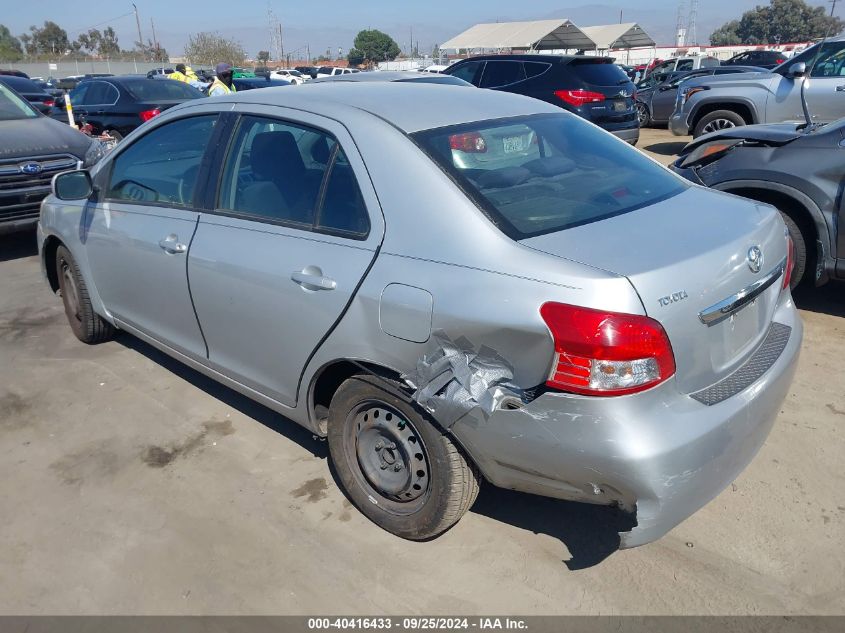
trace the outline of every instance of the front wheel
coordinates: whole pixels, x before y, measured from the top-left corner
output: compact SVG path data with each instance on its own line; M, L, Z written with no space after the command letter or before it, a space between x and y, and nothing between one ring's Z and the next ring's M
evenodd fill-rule
M707 114L702 117L695 126L693 133L693 138L697 138L704 134L746 125L745 121L741 116L735 112L727 110L718 110Z
M639 125L642 128L649 126L651 122L651 116L647 106L640 102L636 102L636 108Z
M790 290L795 290L801 283L805 275L807 268L807 249L805 240L803 234L795 221L784 212L780 212L793 244L794 262L792 273L790 280Z
M329 413L328 442L332 459L342 486L357 508L372 521L387 531L406 539L423 540L438 536L457 522L474 502L479 490L479 476L474 466L446 434L434 426L423 413L398 396L398 388L385 380L367 375L357 375L342 383L332 400Z
M59 283L59 287L67 318L74 335L81 341L88 344L96 344L112 338L114 331L114 327L97 314L93 309L85 282L72 255L63 245L57 248L55 264Z

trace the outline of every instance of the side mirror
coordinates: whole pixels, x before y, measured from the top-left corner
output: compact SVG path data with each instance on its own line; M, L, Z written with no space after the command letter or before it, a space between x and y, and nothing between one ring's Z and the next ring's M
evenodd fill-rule
M87 170L77 170L75 171L69 171L58 174L53 178L52 185L52 192L59 200L80 200L89 198L93 192L93 185L90 174Z
M788 73L790 77L795 78L804 77L807 71L806 68L806 64L803 62L796 62L789 67Z

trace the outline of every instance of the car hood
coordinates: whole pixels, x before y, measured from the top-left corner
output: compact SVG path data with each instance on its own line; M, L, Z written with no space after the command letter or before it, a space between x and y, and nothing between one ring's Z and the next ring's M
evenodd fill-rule
M792 123L760 124L736 127L703 135L686 146L682 151L683 156L701 145L719 139L736 139L760 142L772 146L782 146L795 140L803 135L801 128L803 123Z
M4 139L0 147L0 160L32 157L40 155L69 153L82 160L93 141L77 130L48 117L40 116L36 118L7 121L0 121L0 138Z

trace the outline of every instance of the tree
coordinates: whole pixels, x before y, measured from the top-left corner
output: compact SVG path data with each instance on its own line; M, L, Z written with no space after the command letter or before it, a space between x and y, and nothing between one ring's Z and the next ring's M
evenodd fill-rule
M121 51L118 42L116 34L113 28L109 26L102 33L99 44L98 50L99 56L108 57L118 55Z
M244 49L239 42L222 37L219 33L202 32L194 35L190 35L184 51L185 56L194 64L212 65L221 62L226 62L237 65L242 63L246 56Z
M354 46L347 57L351 65L354 59L361 59L356 65L363 63L369 65L384 61L394 60L399 54L400 49L397 43L388 35L376 29L361 30L354 39Z
M259 51L257 57L257 61L261 62L261 63L266 65L270 58L270 54L269 51L266 51L262 50L264 51Z
M12 35L9 29L4 25L0 23L0 60L15 62L20 60L23 56L23 49L20 41Z
M770 0L769 6L758 6L754 9L743 14L740 20L734 20L725 24L711 34L711 45L739 44L775 44L813 40L840 33L845 27L845 22L835 17L827 16L824 6L811 7L802 0Z
M45 21L44 26L40 28L33 26L30 27L32 45L34 46L34 53L53 56L62 55L71 47L67 36L67 32L52 21Z
M167 62L169 59L169 55L166 50L159 44L154 44L149 38L146 43L135 42L135 53L139 56L146 60L156 62Z
M365 61L365 53L354 47L349 50L347 57L348 62L350 66L357 66L362 65Z

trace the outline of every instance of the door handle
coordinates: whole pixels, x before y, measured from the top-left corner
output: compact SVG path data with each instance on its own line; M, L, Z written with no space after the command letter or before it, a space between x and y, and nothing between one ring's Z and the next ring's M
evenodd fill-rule
M337 286L336 281L328 277L322 275L320 270L317 267L316 272L306 272L316 267L309 267L301 271L294 271L291 275L292 280L306 289L311 290L334 290Z
M186 253L188 246L178 241L178 236L172 234L167 237L159 241L159 245L163 250L169 254L173 254Z
M840 86L836 86L835 90L838 92L845 92L845 85L838 85Z

